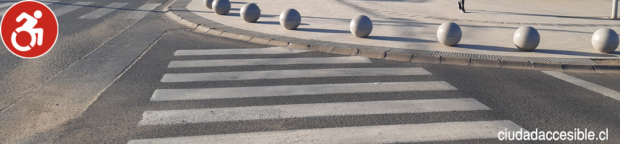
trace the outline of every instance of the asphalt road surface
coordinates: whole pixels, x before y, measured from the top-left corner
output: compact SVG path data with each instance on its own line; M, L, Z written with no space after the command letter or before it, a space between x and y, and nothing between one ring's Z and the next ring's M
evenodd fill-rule
M256 142L273 143L281 142L288 143L305 142L322 143L389 142L442 142L497 143L499 131L523 128L528 130L569 131L579 128L598 132L608 130L610 135L608 142L620 140L615 134L619 133L620 102L602 94L559 79L540 71L469 67L398 62L277 48L199 34L185 30L176 30L165 33L142 58L95 101L84 114L70 123L55 143L157 143L161 142L216 143L252 143ZM572 77L591 82L619 92L618 75L602 74L571 74Z
M182 28L175 22L162 19L156 12L145 14L131 14L146 4L164 1L90 1L91 3L60 16L61 35L53 51L38 59L24 60L17 58L4 49L0 50L1 100L4 108L0 114L0 133L5 143L316 143L379 143L402 142L459 143L498 143L502 132L525 130L552 131L573 131L577 128L595 132L598 138L600 130L606 132L608 140L579 141L598 143L620 143L620 84L619 74L570 73L409 63L272 47L196 33ZM73 9L62 4L50 4L51 9ZM73 4L81 1L62 1L62 3ZM569 141L541 141L555 143L565 143Z

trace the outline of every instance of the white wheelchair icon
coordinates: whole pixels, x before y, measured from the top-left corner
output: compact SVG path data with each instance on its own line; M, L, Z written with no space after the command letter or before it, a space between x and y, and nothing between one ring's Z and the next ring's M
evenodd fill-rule
M16 20L18 22L20 22L25 19L26 21L22 26L17 28L12 34L11 40L12 44L17 50L22 51L28 51L32 49L35 45L35 41L38 46L42 46L43 36L43 29L39 28L34 28L34 27L38 22L37 18L38 19L42 18L42 13L40 10L36 10L34 14L34 18L26 13L23 13L18 16ZM29 45L30 46L20 46L17 42L17 33L21 32L24 31L29 33L31 37L31 41Z

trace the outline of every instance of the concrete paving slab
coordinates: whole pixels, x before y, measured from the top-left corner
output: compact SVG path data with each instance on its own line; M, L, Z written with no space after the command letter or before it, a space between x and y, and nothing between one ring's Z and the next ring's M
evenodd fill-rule
M575 64L598 64L593 59L601 58L610 59L617 59L620 53L603 54L592 49L589 40L592 32L601 27L609 27L613 29L620 29L617 20L611 20L605 17L609 12L584 6L605 6L610 4L601 1L589 0L582 1L572 0L568 2L527 0L522 2L484 0L476 2L468 3L466 14L452 7L453 3L445 1L422 1L418 2L402 1L366 1L344 0L318 0L314 1L292 0L252 0L262 9L262 16L257 23L247 23L239 18L238 8L250 0L235 0L232 5L233 9L230 14L222 16L209 12L205 12L200 0L180 0L172 11L187 20L194 21L198 24L250 37L257 37L279 41L278 46L290 43L287 48L310 49L340 54L366 56L376 58L393 59L396 53L400 55L413 55L411 61L416 62L435 63L434 56L421 56L416 59L416 55L431 55L446 56L445 60L453 57L482 58L479 64L477 60L473 66L527 67L528 62L538 69L548 69L561 70L562 63ZM531 52L519 51L511 41L515 30L526 25L535 27L541 35L541 42L536 50ZM438 43L436 37L437 26L447 21L458 22L463 32L463 37L457 46L445 46ZM373 33L367 38L358 38L350 34L348 27L350 19L358 15L368 15L374 23ZM280 12L288 8L295 8L302 14L302 23L297 30L285 30L278 22ZM483 59L497 59L497 62L486 63ZM332 48L328 50L323 47L311 47L318 44ZM388 57L385 51L394 52ZM553 11L547 10L552 6ZM507 65L503 66L506 59ZM533 64L529 61L541 64Z
M268 0L253 0L261 9L263 14L257 23L244 23L238 16L238 11L233 11L228 15L220 16L213 13L197 12L204 9L200 0L191 0L187 6L187 10L196 10L195 15L236 28L270 34L305 39L364 45L448 52L512 56L569 58L612 57L617 58L619 54L601 54L591 49L588 38L591 32L602 26L613 26L617 21L603 18L608 14L608 10L597 9L593 7L609 6L607 2L591 0L579 1L575 0L568 2L527 0L523 2L499 1L485 0L468 3L466 7L468 13L461 13L454 7L452 2L444 1L426 1L414 3L403 1L364 1L342 0L333 1L325 0L306 1L300 0L278 1ZM522 52L515 49L512 42L512 36L517 28L525 25L533 25L541 32L542 40L539 46L540 51L528 52ZM460 46L452 47L437 45L435 36L436 28L442 23L447 21L455 21L461 24L464 33ZM348 27L351 17L364 14L370 17L375 25L373 32L369 38L356 38L350 34ZM278 16L283 9L294 8L302 14L302 23L298 30L286 30L279 25ZM233 8L240 7L250 0L238 0L231 4ZM597 27L589 27L585 24L595 25ZM620 30L616 26L611 28Z

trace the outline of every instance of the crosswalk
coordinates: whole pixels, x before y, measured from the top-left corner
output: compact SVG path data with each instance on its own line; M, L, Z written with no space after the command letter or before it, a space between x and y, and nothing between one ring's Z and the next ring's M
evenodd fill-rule
M115 2L104 6L104 8L100 8L96 10L86 14L79 17L79 19L96 19L101 17L107 14L112 12L116 9L122 8L124 6L128 4L129 3L121 3Z
M522 127L509 120L493 120L489 121L468 121L362 126L272 131L241 133L142 139L129 140L129 144L156 143L269 143L383 143L462 140L471 139L489 139L496 138L499 131L506 130L518 130ZM192 109L179 109L144 111L138 125L142 127L149 126L182 125L221 122L253 121L294 118L318 118L334 116L344 116L390 114L405 114L478 111L493 111L489 107L473 98L446 98L440 99L393 100L350 102L312 103L274 105L227 107ZM457 91L457 88L444 81L411 81L405 82L341 83L301 85L288 85L237 87L172 89L156 89L150 98L150 102L170 102L179 101L236 99L243 98L293 97L328 94L374 94L386 92ZM258 80L302 78L354 77L381 76L429 76L433 74L421 67L389 68L364 68L292 69L262 70L258 71L241 71L201 73L194 70L190 73L168 73L162 76L161 83L206 82L218 82L222 81L239 82L250 80ZM355 56L340 57L237 59L197 60L171 61L167 68L182 72L185 68L216 68L236 66L287 66L292 65L369 64L373 62L368 58ZM309 52L304 50L292 50L279 47L265 48L198 50L177 50L173 55L185 59L189 56L229 56L248 54L259 55L286 55Z
M71 3L65 3L58 0L45 0L40 2L49 6L57 17L60 17L69 13L74 12L80 9L88 9L93 11L91 11L75 18L78 19L91 20L95 19L99 19L112 13L116 11L121 11L128 12L121 19L140 19L146 15L149 12L153 10L162 3L146 3L137 8L128 8L130 3L120 2L112 2L108 4L101 6L97 5L101 5L91 1L79 1ZM2 17L6 11L11 6L17 2L12 1L8 2L0 3L0 9Z
M9 7L16 3L17 2L5 2L0 4L0 15L2 15L3 16L6 11L7 11ZM59 1L60 0L49 0L47 1L41 1L41 3L48 5L50 5Z

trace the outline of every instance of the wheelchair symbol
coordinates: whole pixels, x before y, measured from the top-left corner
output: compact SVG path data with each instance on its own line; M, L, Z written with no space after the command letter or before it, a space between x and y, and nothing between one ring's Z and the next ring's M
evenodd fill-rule
M34 12L34 17L31 16L26 13L22 13L17 17L16 21L19 22L23 21L25 19L26 21L22 26L17 28L12 34L11 39L12 44L17 50L22 51L28 51L32 49L35 45L35 41L38 46L41 46L43 41L43 29L41 28L34 28L34 26L38 23L38 19L42 18L42 13L39 9ZM17 33L22 32L24 31L28 33L29 33L31 37L31 41L28 46L20 46L17 42Z

